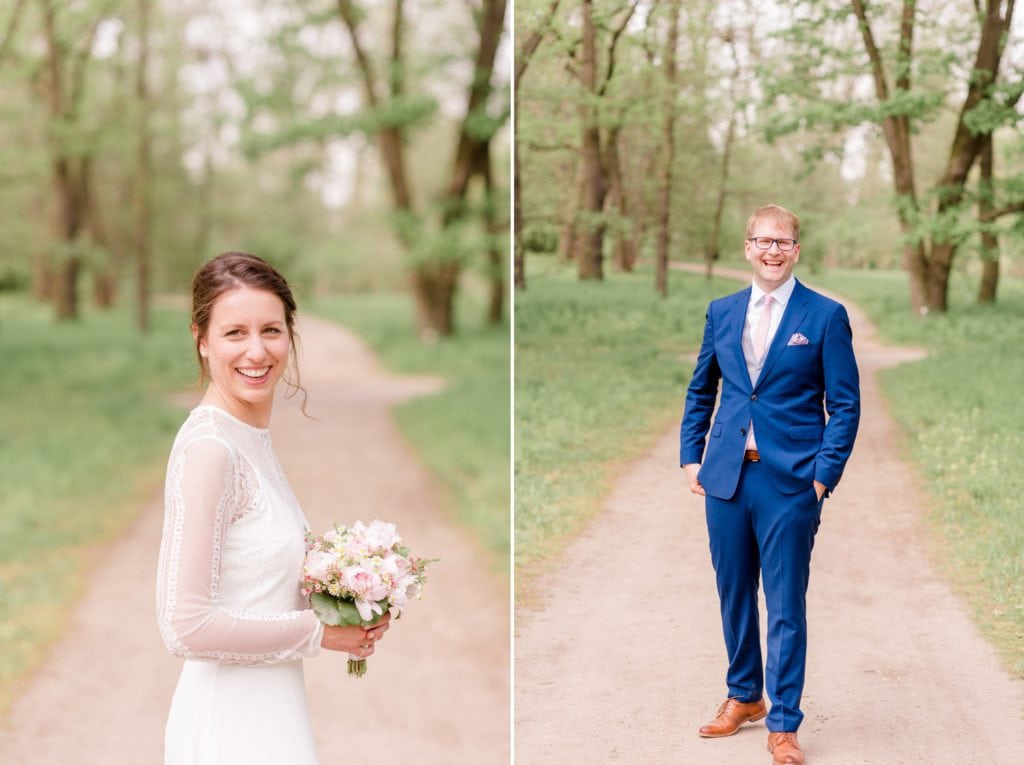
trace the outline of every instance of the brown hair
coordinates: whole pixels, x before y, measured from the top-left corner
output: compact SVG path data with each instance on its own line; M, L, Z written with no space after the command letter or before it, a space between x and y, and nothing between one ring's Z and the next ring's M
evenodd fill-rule
M797 215L787 209L775 204L768 204L756 209L747 221L746 228L746 237L752 237L755 225L761 220L771 220L790 229L793 233L793 238L799 241L800 233L800 221Z
M281 301L284 308L286 325L290 343L289 366L295 380L289 379L289 371L285 373L284 381L290 389L285 396L301 391L303 395L302 410L305 414L307 393L300 383L297 359L297 349L294 323L297 307L291 289L283 275L264 260L252 254L232 251L221 254L204 264L195 274L192 284L192 326L198 331L195 350L200 370L199 385L205 383L208 377L208 366L199 349L199 339L205 337L208 330L214 304L221 295L230 290L243 286L274 293Z

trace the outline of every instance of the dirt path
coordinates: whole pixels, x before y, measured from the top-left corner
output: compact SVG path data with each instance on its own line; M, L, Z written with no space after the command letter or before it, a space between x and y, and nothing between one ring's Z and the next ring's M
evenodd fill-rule
M921 481L898 456L898 432L879 394L876 371L920 356L919 352L882 346L862 313L849 305L862 381L863 413L856 447L838 491L826 504L815 547L809 596L809 654L801 741L811 765L929 765L971 763L1014 765L1024 762L1024 682L1009 677L966 616L965 609L924 553ZM649 453L625 469L600 515L565 552L557 567L572 574L561 578L541 610L517 614L515 698L515 759L527 764L599 762L746 765L769 764L764 723L751 724L727 739L701 739L695 729L712 717L725 694L725 655L701 498L689 493L678 463L678 429L673 426ZM717 273L749 280L749 272Z
M345 676L345 656L326 652L304 664L321 763L357 762L507 763L509 758L509 642L508 585L479 545L441 513L432 481L397 431L387 409L397 401L436 389L437 379L385 376L367 349L353 336L331 323L306 318L302 321L303 377L315 422L300 415L297 399L277 401L271 425L275 448L313 529L325 530L336 520L343 523L380 517L394 522L415 552L444 560L431 570L424 601L413 604L371 659L367 676L358 680ZM67 636L16 702L0 730L0 762L39 765L145 765L162 762L163 725L181 662L165 652L155 624L154 581L163 510L161 497L156 497L122 539L103 550Z

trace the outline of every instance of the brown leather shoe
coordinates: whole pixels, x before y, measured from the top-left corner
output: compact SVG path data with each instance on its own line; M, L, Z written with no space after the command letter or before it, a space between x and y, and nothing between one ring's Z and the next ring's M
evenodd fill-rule
M749 703L743 703L734 698L730 697L720 706L716 718L711 722L699 729L699 734L704 737L723 737L735 734L742 725L747 722L755 722L764 718L768 713L763 699Z
M768 738L767 748L769 752L773 754L773 765L803 765L805 761L804 755L799 745L796 732L770 732Z

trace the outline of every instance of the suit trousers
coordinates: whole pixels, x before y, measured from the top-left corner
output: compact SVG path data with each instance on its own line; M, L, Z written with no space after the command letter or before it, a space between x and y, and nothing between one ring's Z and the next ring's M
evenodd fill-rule
M783 494L772 483L762 462L744 462L736 493L729 501L706 496L706 515L712 561L716 576L728 662L727 679L728 695L746 703L759 700L766 689L771 706L766 722L769 731L796 731L803 719L800 704L804 683L807 639L806 600L811 554L822 508L813 486L795 494ZM758 610L759 573L763 578L767 615L767 655L763 673Z

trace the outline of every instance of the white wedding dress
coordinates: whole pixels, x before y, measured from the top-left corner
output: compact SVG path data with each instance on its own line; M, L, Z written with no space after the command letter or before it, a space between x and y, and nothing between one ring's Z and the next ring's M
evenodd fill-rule
M185 660L171 706L165 736L165 765L315 765L317 761L305 693L302 658L318 653L323 628L301 594L299 583L305 551L306 521L273 453L269 432L244 423L216 406L202 405L193 410L179 431L170 456L166 484L164 523L158 570L157 605L160 630L168 649Z

